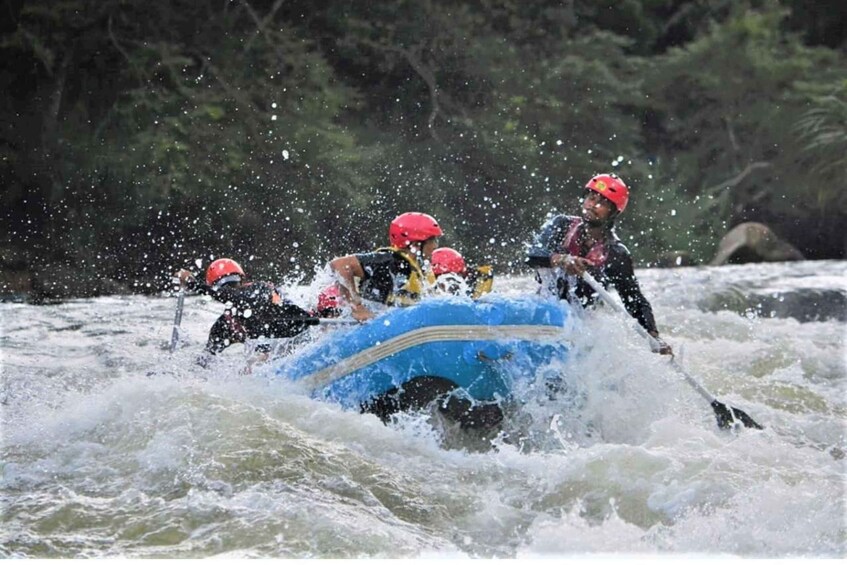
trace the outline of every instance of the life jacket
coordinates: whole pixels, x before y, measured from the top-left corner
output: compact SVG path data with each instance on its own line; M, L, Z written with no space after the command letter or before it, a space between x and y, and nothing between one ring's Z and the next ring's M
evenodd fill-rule
M583 257L591 263L597 268L602 268L605 264L608 258L608 250L605 241L606 240L595 242L585 255L582 254L582 246L578 232L580 227L584 222L578 218L572 222L565 235L563 241L563 246L567 253L576 257Z
M467 280L471 293L471 298L476 299L485 294L491 292L493 285L493 269L491 265L476 266L468 273Z
M226 297L216 296L217 301L225 302L228 306L211 328L206 348L212 354L219 353L233 343L243 343L247 340L262 337L290 337L289 331L300 333L290 318L300 316L298 307L292 315L287 308L291 303L285 298L281 289L268 282L250 282L233 289L234 296L228 293ZM265 348L261 343L257 350ZM245 315L248 310L252 311L249 315Z
M410 268L410 273L404 285L399 288L395 288L391 291L386 299L385 303L390 306L409 306L418 302L424 294L428 292L435 282L435 276L430 272L424 273L415 256L407 250L391 246L377 249L376 252L392 252L396 258L400 258L409 264Z
M236 343L243 343L247 336L247 331L237 316L235 316L228 308L222 316L229 331L227 338Z
M271 303L277 305L281 304L284 300L278 288L271 283L267 282L258 282L256 283L249 283L246 285L248 288L255 285L257 288L261 288L268 292L269 292L269 298Z
M227 321L227 325L234 335L244 334L249 337L256 329L257 324L266 325L268 316L273 317L277 307L282 306L287 303L279 289L269 282L260 281L247 283L239 287L236 291L236 296L230 296L229 301L233 302L225 311L223 316ZM251 315L245 316L247 310L253 311Z

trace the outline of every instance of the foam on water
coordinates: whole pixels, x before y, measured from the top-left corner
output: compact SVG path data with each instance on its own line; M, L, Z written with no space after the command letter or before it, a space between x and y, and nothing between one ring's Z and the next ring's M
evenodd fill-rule
M187 299L182 346L172 357L165 350L173 317L173 300L132 297L83 300L43 307L3 303L2 518L0 553L6 557L523 557L632 555L781 557L792 556L846 556L844 323L836 319L802 323L789 318L700 311L674 284L695 283L710 291L701 269L643 273L643 282L666 338L683 357L683 365L723 402L744 409L767 429L734 433L717 429L711 407L606 308L587 317L573 339L575 354L563 365L542 368L538 377L558 375L563 386L553 391L539 383L525 387L500 436L486 447L430 415L402 415L391 425L311 399L291 383L270 379L260 366L246 374L243 354L235 347L206 370L193 363L220 308L199 298ZM516 294L532 283L521 279L501 282Z

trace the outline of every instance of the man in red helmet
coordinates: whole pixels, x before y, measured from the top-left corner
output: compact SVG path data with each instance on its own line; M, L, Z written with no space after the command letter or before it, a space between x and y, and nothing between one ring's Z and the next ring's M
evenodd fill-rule
M438 245L438 239L443 233L437 221L430 215L417 212L409 212L397 216L389 226L389 246L367 253L360 253L337 257L329 263L330 269L335 273L343 299L351 308L351 316L360 322L374 317L374 313L364 304L363 299L392 306L403 306L416 303L433 283L431 273L425 272L424 266Z
M283 299L273 284L266 282L249 282L241 266L233 259L223 258L212 262L207 269L204 283L197 280L190 271L183 269L176 273L181 285L189 289L209 296L226 305L226 309L210 329L206 350L213 355L221 352L233 343L243 343L247 339L292 337L302 332L308 324L303 318L309 314L289 301Z
M661 345L659 352L663 354L672 354L671 348L660 339L651 306L641 291L635 276L631 255L614 232L615 218L626 209L629 198L629 190L623 180L614 174L602 174L592 177L586 185L580 216L557 215L542 227L528 253L526 264L537 269L553 269L554 291L560 298L578 302L584 305L591 303L594 292L579 276L587 271L605 286L611 285L615 287L627 310Z

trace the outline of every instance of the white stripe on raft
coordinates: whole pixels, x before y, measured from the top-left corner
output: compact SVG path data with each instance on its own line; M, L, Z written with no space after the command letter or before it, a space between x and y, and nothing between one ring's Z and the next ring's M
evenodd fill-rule
M417 329L380 343L345 359L336 364L314 373L302 379L303 383L311 390L326 386L340 378L389 356L414 346L439 341L480 341L489 340L512 341L527 341L555 343L563 340L563 327L547 325L506 325L496 326L474 325L450 325L446 326L434 326Z

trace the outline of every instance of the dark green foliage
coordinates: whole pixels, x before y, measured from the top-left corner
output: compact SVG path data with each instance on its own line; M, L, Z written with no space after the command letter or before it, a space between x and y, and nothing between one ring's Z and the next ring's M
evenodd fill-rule
M91 280L110 278L153 291L176 268L226 254L242 260L254 276L305 280L334 255L385 245L387 223L399 212L418 209L437 216L448 232L443 242L463 251L472 262L494 262L501 270L520 267L523 244L551 211L574 211L583 184L592 173L611 170L621 173L634 190L631 207L620 221L621 234L642 265L675 248L707 261L723 231L742 220L763 220L813 258L844 256L847 96L843 40L822 10L801 11L801 1L631 0L624 2L525 2L516 0L286 1L30 0L4 3L4 34L0 40L0 166L3 264L38 272L63 264Z
M662 161L671 162L672 182L681 188L678 201L696 203L695 231L714 241L730 225L749 219L767 222L813 257L838 253L839 239L812 237L793 227L816 221L823 214L843 218L847 208L844 193L843 152L838 168L838 142L829 135L839 126L830 109L845 80L844 58L826 49L807 48L778 31L785 12L777 10L765 12L747 12L734 17L682 48L673 49L661 57L645 89L652 100L662 126L652 145ZM803 140L814 136L817 130L820 144ZM832 169L827 180L819 174L825 169ZM815 230L826 229L826 223L817 225Z

